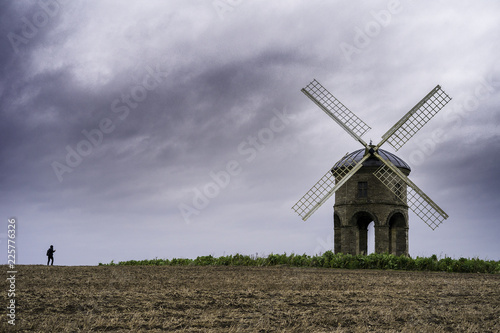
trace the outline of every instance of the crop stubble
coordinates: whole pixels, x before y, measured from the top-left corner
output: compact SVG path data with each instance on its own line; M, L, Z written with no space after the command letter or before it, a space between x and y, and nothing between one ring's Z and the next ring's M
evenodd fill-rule
M377 332L446 332L451 331L500 332L500 275L478 274L332 269L282 267L203 266L95 266L75 267L17 266L16 292L17 312L16 329L23 331L57 332L94 331L141 331L222 332ZM4 314L0 326L2 332L10 328ZM7 304L6 292L2 292L0 298L1 304ZM3 291L8 289L5 281Z

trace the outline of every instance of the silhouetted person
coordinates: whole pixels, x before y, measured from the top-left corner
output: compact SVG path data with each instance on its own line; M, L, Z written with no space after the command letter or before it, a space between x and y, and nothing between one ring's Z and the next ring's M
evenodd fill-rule
M50 245L50 248L48 249L46 254L48 257L47 265L49 265L50 260L51 261L51 265L53 265L54 260L53 253L57 251L53 249L53 245Z

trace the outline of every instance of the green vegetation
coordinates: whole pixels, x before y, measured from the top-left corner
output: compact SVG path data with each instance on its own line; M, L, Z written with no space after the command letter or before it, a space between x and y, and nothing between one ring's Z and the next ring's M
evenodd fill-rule
M413 258L405 256L398 256L387 254L354 255L344 254L334 254L331 250L316 256L289 254L271 254L266 257L251 256L238 254L218 257L209 256L201 256L194 259L157 259L137 261L133 260L122 262L105 264L99 263L99 265L157 265L180 266L184 265L205 266L211 265L230 266L270 266L283 265L297 267L322 267L327 268L401 270L418 271L432 271L474 273L500 273L500 261L484 260L477 258L469 259L465 258L455 259L447 257L440 259L435 255L428 257L419 257Z

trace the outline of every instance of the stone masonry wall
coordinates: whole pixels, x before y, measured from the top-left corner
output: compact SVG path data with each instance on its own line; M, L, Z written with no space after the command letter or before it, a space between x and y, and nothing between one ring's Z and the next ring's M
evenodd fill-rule
M408 254L408 206L400 200L380 181L373 174L378 167L363 167L353 176L335 193L334 217L334 232L335 252L357 254L366 253L367 248L366 233L368 224L373 220L375 225L375 253L382 253L389 252L397 255ZM367 198L358 198L358 182L368 182ZM400 169L406 175L410 174L408 170ZM406 184L401 188L406 192Z

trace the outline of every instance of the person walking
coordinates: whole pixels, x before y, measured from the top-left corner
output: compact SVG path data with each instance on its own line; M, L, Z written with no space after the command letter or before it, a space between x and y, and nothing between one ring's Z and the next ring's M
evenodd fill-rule
M47 265L49 265L50 260L51 261L51 265L53 265L54 259L53 254L57 251L53 249L53 245L50 245L50 248L48 249L46 254L48 257Z

